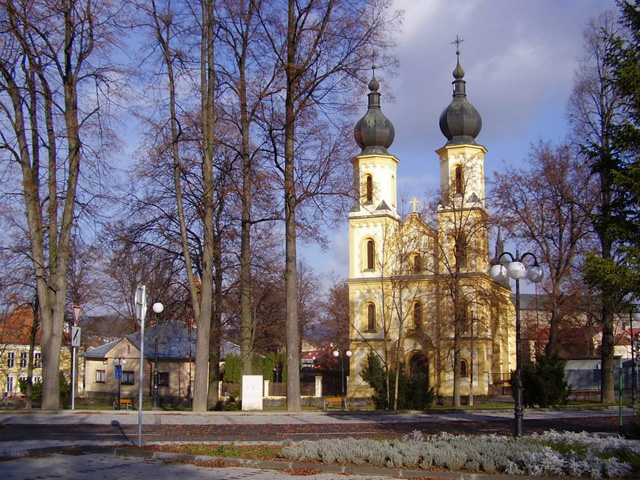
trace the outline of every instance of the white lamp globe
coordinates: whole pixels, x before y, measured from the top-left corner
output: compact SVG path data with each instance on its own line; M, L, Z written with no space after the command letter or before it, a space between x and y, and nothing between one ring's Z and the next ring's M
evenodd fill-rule
M337 351L333 351L333 355L334 357L338 357L339 355L339 351L335 350Z
M523 279L526 275L526 269L523 263L518 261L513 261L509 263L507 269L508 275L512 278L516 280Z
M634 321L636 322L640 322L640 312L636 312L638 311L634 312L632 316Z
M544 276L544 274L542 268L538 265L534 265L528 268L527 271L527 277L530 282L534 283L538 283L542 281Z
M495 264L497 265L492 266L490 272L490 277L496 281L503 281L507 279L507 269L504 265L500 264Z
M157 314L159 314L163 312L164 308L163 304L159 302L155 302L152 307L153 311Z
M350 350L347 350L345 353L346 356L349 357L353 354L352 353Z

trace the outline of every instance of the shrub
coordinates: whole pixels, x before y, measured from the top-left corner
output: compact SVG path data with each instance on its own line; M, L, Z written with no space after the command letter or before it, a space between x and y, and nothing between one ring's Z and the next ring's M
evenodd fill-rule
M395 391L395 379L396 375L394 370L388 371L382 364L378 356L375 352L369 352L367 359L367 363L362 373L362 377L371 387L374 391L373 400L376 409L393 409L393 395ZM398 389L398 409L424 410L430 408L435 399L435 392L433 388L429 386L427 379L411 378L405 373L403 363L400 367ZM387 396L387 375L389 375L389 384L390 392Z
M527 364L523 365L521 370L523 391L523 402L525 406L533 406L537 405L544 408L555 405L563 405L567 403L571 390L564 378L564 373L565 361L560 358L557 353L553 352L552 353L538 356L535 364ZM515 372L513 372L511 378L511 385L515 388ZM513 387L513 395L516 396L516 389Z
M66 405L70 404L71 394L71 383L66 377L63 372L59 372L59 396L61 404ZM37 382L32 384L32 400L42 400L42 382ZM27 390L27 379L19 379L19 386L21 393L26 394Z

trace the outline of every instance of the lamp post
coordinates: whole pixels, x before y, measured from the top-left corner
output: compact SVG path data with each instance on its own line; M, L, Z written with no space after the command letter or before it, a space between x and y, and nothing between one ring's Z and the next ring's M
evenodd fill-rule
M158 322L156 321L155 349L155 355L153 375L153 409L158 408L158 391L159 383L158 360ZM155 302L152 307L153 311L156 315L156 320L158 315L163 312L164 308L163 304L159 302Z
M117 398L116 409L120 410L121 390L122 366L122 365L126 364L126 360L123 356L119 356L114 358L114 376L117 381Z
M345 410L346 405L345 388L344 363L344 359L345 355L348 359L353 353L349 350L344 351L338 348L333 351L333 357L340 358L341 374L341 383L342 405L342 410Z
M633 300L630 304L630 336L631 352L632 368L631 391L631 401L632 405L635 405L635 394L637 377L636 370L636 350L639 345L639 340L635 334L634 336L633 321L640 321L640 302L637 300Z
M530 282L535 283L542 281L543 277L543 272L534 254L529 252L520 255L517 250L515 256L509 252L503 252L498 258L498 264L493 266L490 272L491 278L497 281L504 281L510 278L515 279L516 293L515 291L516 303L515 307L516 317L516 395L514 413L514 437L520 437L523 433L522 427L523 417L523 391L521 371L522 364L520 306L520 286L519 281L526 277ZM533 260L533 264L526 268L523 262L526 257L531 257ZM504 256L510 259L506 265L500 263Z

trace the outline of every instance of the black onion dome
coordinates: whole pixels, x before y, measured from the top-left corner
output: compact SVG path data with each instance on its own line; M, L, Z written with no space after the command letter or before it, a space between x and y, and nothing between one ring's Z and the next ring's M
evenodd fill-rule
M395 131L393 125L390 120L385 117L380 108L380 101L379 84L374 74L368 86L370 91L368 95L368 111L357 123L354 130L354 137L356 142L362 150L361 154L388 154L387 148L392 144L395 136Z
M465 73L460 64L459 58L460 52L457 50L457 65L453 72L454 82L453 100L443 111L440 117L439 124L441 131L448 140L447 145L476 144L475 139L481 130L482 122L480 115L474 106L467 100L466 93L466 82L463 78Z

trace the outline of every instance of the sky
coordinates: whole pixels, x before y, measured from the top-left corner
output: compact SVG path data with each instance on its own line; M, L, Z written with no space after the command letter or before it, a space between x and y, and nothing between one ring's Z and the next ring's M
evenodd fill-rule
M589 21L607 10L617 10L613 0L395 0L395 10L404 10L404 19L396 50L400 65L395 72L375 71L380 84L382 110L395 126L395 140L388 150L400 160L398 167L398 196L409 199L413 197L424 200L439 187L439 163L435 151L447 143L438 126L439 115L452 99L452 73L456 64L456 47L452 42L458 37L464 41L460 44L460 61L465 73L467 98L481 114L483 127L476 141L486 147L485 172L487 181L508 165L523 166L531 146L541 140L559 142L565 138L567 131L566 110L579 60L583 55L583 33ZM314 247L301 247L302 256L316 272L346 279L348 275L348 221L345 217L344 228L332 233L328 252L320 252ZM367 97L363 95L361 116L366 113Z

